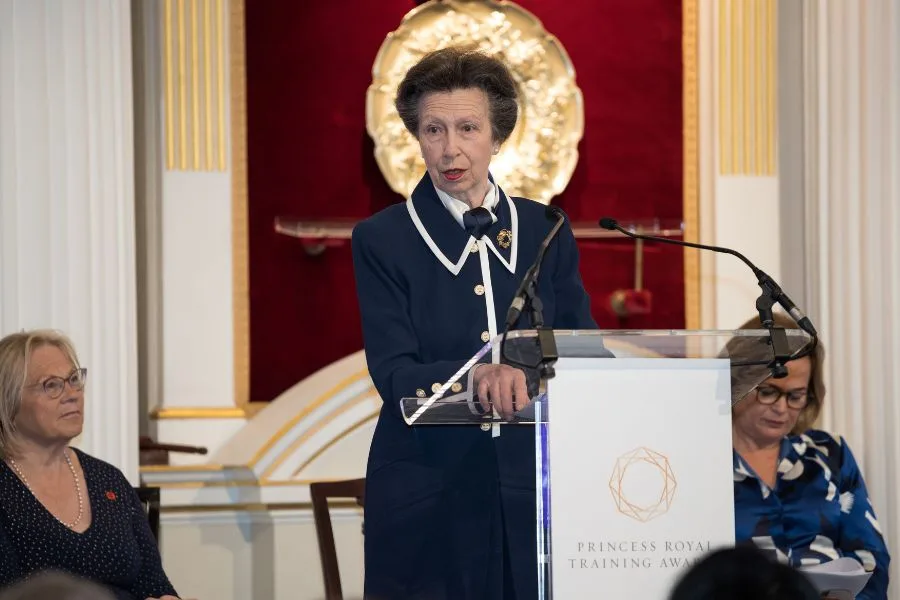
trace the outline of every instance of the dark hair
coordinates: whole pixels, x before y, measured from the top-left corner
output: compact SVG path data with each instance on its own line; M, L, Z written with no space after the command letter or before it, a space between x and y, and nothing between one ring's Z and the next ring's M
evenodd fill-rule
M789 566L777 563L752 546L741 547L719 550L709 554L683 574L670 595L668 600L818 600L820 596L814 587L802 573Z
M818 341L809 356L811 363L810 378L808 384L808 403L802 410L791 433L797 435L811 428L821 412L825 397L824 370L825 347ZM727 345L730 356L739 356L745 361L763 361L772 358L772 350L770 345L761 343L757 338L748 338L734 337ZM752 387L751 383L762 381L768 368L759 366L732 367L732 389L744 391ZM773 312L775 326L787 329L799 329L798 325L788 316L783 313ZM740 330L755 329L763 329L759 316L755 316L740 326Z
M437 92L449 92L462 89L481 89L488 99L493 140L504 143L511 134L516 124L518 112L516 85L510 71L503 62L468 46L454 46L431 52L426 55L408 71L398 87L395 106L406 128L414 137L418 138L419 118L419 101L427 94Z
M93 583L64 573L48 571L32 577L4 590L0 595L0 600L114 600L112 593Z

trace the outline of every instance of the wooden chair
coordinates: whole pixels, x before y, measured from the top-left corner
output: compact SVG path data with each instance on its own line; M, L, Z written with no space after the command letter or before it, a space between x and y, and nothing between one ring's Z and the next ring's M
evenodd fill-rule
M160 489L156 487L139 486L134 488L139 498L147 513L150 528L158 545L159 541L160 521Z
M200 447L184 445L158 443L148 436L139 436L139 465L144 466L169 465L169 453L174 452L205 455L209 451L204 447ZM147 513L151 530L158 544L160 529L160 492L158 488L144 486L142 481L140 486L134 488Z
M359 506L364 506L365 484L365 478L351 480L319 482L310 483L310 489L325 590L325 600L343 600L342 588L328 503L328 499L354 499Z

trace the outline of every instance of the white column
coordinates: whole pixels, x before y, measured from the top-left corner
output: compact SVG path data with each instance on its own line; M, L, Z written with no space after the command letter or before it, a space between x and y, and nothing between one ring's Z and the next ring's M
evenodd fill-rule
M245 167L237 173L231 156L243 147L243 136L236 141L232 86L235 77L243 99L243 75L234 56L244 57L232 45L243 41L241 31L232 42L233 29L241 23L242 4L216 0L142 2L134 18L141 40L136 45L137 126L140 133L138 155L144 158L138 168L139 289L142 383L150 420L146 429L160 442L203 446L213 453L245 424L247 415L246 376L239 378L238 362L245 364L247 340L235 333L242 330L236 323L246 311L246 266L234 255L247 256L234 248L247 245L236 220L246 227L245 200ZM207 456L174 454L169 457L175 466L207 462Z
M900 548L900 504L896 492L900 483L900 317L896 314L900 301L900 44L900 5L894 0L868 0L864 2L805 2L804 18L805 80L806 84L807 266L810 305L827 348L827 396L822 426L846 437L861 464L890 549ZM891 579L900 578L900 570L894 560ZM895 585L890 598L900 598Z
M54 327L71 335L84 365L89 368L87 418L80 446L86 451L121 468L132 481L136 481L138 460L132 92L130 3L117 0L0 0L0 331L4 334L24 328Z
M742 253L777 281L781 281L781 259L777 124L776 65L777 14L773 4L740 0L716 0L699 3L700 39L700 225L700 242L732 248ZM728 329L737 327L755 313L755 301L761 291L751 270L734 256L703 252L701 259L701 283L702 291L701 328Z

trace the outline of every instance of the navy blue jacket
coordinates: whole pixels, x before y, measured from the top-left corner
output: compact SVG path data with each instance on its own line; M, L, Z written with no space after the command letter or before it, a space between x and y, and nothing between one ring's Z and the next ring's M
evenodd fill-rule
M526 425L504 425L498 438L476 426L407 426L400 415L400 398L431 395L433 387L446 381L503 326L506 311L525 272L536 258L538 247L552 226L542 204L502 194L494 211L498 220L478 244L468 235L441 202L427 173L406 203L394 205L357 224L351 241L368 370L384 403L374 434L368 462L365 511L366 599L493 600L511 596L521 600L537 597L534 428ZM568 222L546 252L538 286L546 326L565 329L596 328L578 269L578 250ZM525 317L518 327L530 326Z

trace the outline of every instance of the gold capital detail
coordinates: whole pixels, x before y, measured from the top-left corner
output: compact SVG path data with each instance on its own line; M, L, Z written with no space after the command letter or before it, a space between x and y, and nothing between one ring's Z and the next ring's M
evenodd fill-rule
M718 140L718 170L721 175L741 175L772 176L776 174L777 98L777 73L776 58L777 44L776 5L775 0L723 0L716 3L717 17L716 35Z
M226 21L223 5L227 0L163 0L162 15L163 107L166 169L188 171L225 171L228 141L226 137L226 81L225 46L227 42L223 34Z

